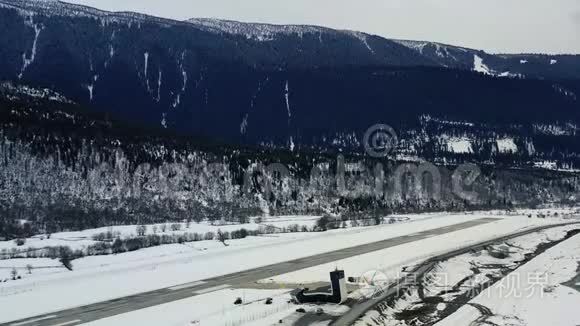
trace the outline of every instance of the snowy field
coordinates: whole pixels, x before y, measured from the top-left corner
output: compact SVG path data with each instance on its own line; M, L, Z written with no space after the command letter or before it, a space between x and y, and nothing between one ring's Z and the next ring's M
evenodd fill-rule
M503 326L571 326L580 325L580 314L577 310L580 306L580 284L576 283L576 289L562 284L574 279L580 271L580 234L548 250L544 253L518 269L496 284L483 292L472 301L452 315L435 325L438 326L461 326L474 322ZM481 313L474 306L485 307L486 314Z
M12 267L18 267L22 280L0 283L0 306L6 307L0 315L0 323L69 308L177 285L276 263L442 227L487 217L503 218L502 220L478 227L477 232L466 230L416 243L400 246L393 250L369 254L339 262L330 267L344 267L349 275L361 273L367 270L381 268L388 269L424 258L435 253L492 237L514 232L535 226L564 221L563 217L574 210L559 211L558 218L535 218L536 214L547 215L547 211L524 211L508 213L501 211L459 214L440 213L434 214L408 215L410 222L370 227L349 228L319 233L297 233L279 234L228 241L227 248L217 241L204 241L182 244L165 245L117 255L87 257L73 261L74 271L69 271L59 266L57 261L45 259L13 259L0 261L0 270L7 278ZM314 268L311 275L302 271L280 277L279 281L297 283L328 279L328 265L321 268ZM89 238L102 230L88 230L81 233L54 234L52 239L66 241L81 237ZM299 223L315 223L316 217L287 217L269 222L284 225ZM115 231L125 230L129 235L136 231L133 227L116 227ZM29 264L35 267L30 275L22 268ZM176 322L196 317L181 314ZM534 218L528 218L527 214L534 214ZM215 227L203 224L204 228Z
M290 297L288 290L261 290L239 289L228 289L153 307L135 312L108 318L84 324L88 326L112 326L145 325L180 326L195 325L221 325L226 326L249 325L271 325L276 323L293 312L298 308L296 305L289 303ZM244 305L234 305L233 303L238 297L243 299ZM267 298L273 298L271 306L264 304Z
M260 223L256 223L254 218L250 218L250 222L245 224L211 224L206 222L196 223L171 223L146 225L145 234L171 235L176 234L193 233L204 234L208 232L215 233L219 230L226 232L236 231L242 229L253 231L262 228L272 227L278 229L296 225L300 227L304 226L310 229L315 225L320 216L278 216L261 218ZM64 232L54 233L49 237L43 234L27 238L25 244L17 247L14 241L0 241L0 251L8 251L14 248L21 250L46 248L47 247L67 246L74 250L84 248L99 243L93 238L99 234L110 233L117 237L125 238L137 236L137 225L129 225L125 226L117 226L105 227L74 232ZM503 210L466 213L470 215L505 216L526 216L530 214L534 217L542 216L552 217L556 214L560 217L572 216L580 213L580 209L574 208L545 208L547 209L519 210L507 213ZM388 217L402 220L409 219L414 221L445 216L462 215L458 213L426 213L424 214L396 215ZM180 229L176 231L171 228L172 224L178 224Z
M217 241L204 241L155 247L117 255L87 257L73 261L74 270L72 272L62 268L41 268L55 265L56 261L31 259L16 259L0 261L0 266L8 278L14 263L21 267L31 263L34 267L31 276L24 270L19 271L24 279L0 283L0 306L15 307L0 315L0 322L23 318L30 316L78 306L157 289L164 288L249 269L376 241L395 236L464 222L468 219L476 219L476 216L436 214L426 214L417 217L410 222L398 224L335 230L321 233L314 232L279 234L228 241L229 246L225 247ZM55 293L60 295L54 300L44 300ZM32 307L25 302L36 302Z
M236 231L243 228L250 231L256 230L270 226L276 228L288 227L294 225L304 226L311 228L314 226L319 216L281 216L277 217L262 218L261 224L255 223L254 219L250 219L252 222L245 224L210 224L206 222L197 223L191 222L188 227L188 223L171 223L147 225L145 234L171 235L176 234L193 233L204 234L208 232L216 233L219 230L226 232ZM130 225L126 226L120 226L106 227L75 232L66 232L54 233L49 238L45 235L39 235L26 239L26 243L17 249L23 250L31 248L40 248L60 246L69 246L72 250L87 248L85 247L99 243L93 239L97 235L109 232L118 237L124 238L137 236L137 225ZM5 249L11 249L15 247L14 241L0 241L0 250ZM179 225L179 230L175 231L170 227L174 224Z
M302 315L295 312L301 308L311 313L322 307L325 313L333 315L338 315L347 311L349 307L329 304L323 305L312 305L308 304L300 305L290 303L291 297L288 290L227 289L208 294L157 306L84 324L88 326L111 326L144 325L184 326L191 325L254 326L275 325L292 325ZM244 305L233 305L234 300L239 297L243 299ZM272 298L272 303L267 306L265 302L267 298Z
M485 284L497 280L501 280L504 276L511 281L517 281L512 276L528 277L543 281L543 272L522 274L518 271L513 273L527 261L529 255L535 255L536 251L543 245L563 240L569 231L579 229L577 225L555 228L519 237L493 246L489 246L485 249L461 255L439 263L423 278L417 280L416 284L400 292L401 296L393 303L389 304L382 303L369 312L355 325L414 325L417 317L421 319L424 324L435 324L458 308L468 303L468 298L473 294L477 295ZM504 294L512 293L520 295L531 294L535 291L541 292L543 287L551 287L547 282L534 284L533 286L517 282L503 287ZM491 318L488 308L476 302L469 303L486 315L473 317L472 321L482 317ZM481 326L492 319L478 319L476 324ZM468 325L461 316L456 326ZM498 325L515 325L498 323Z

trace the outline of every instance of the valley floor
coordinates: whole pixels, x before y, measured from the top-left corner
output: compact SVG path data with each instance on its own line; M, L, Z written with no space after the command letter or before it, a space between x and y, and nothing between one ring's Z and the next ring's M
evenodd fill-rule
M3 312L0 316L0 322L6 322L144 292L176 286L209 278L332 251L486 218L493 218L499 220L472 228L432 237L413 242L264 280L245 289L226 289L97 321L94 325L120 325L135 324L138 319L157 325L182 325L202 321L201 325L237 325L256 322L262 325L276 322L287 317L297 307L287 304L290 289L284 285L328 281L328 272L336 268L345 269L348 276L359 276L376 269L395 274L404 266L441 252L536 226L568 221L562 217L574 210L560 211L559 217L537 218L539 211L522 211L510 213L496 211L458 214L448 213L409 215L409 222L369 227L348 228L320 233L315 232L279 234L228 241L227 247L217 241L205 241L161 246L117 255L87 257L73 261L74 271L64 270L57 261L45 259L12 259L0 261L0 273L8 274L13 267L18 267L23 279L0 283L0 302ZM316 217L285 217L293 222L312 224ZM233 306L236 297L243 297L247 305ZM262 300L268 297L274 298L272 305L265 305ZM25 274L25 265L33 265L32 274ZM62 235L54 234L53 239L67 239ZM326 307L330 312L341 307ZM261 287L271 290L257 289Z

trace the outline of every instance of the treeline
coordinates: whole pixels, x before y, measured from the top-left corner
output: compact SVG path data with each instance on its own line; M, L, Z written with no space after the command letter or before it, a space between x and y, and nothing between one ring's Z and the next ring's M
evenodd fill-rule
M20 249L16 247L0 250L0 260L5 259L36 258L63 259L70 261L87 256L95 256L126 253L152 247L173 244L182 244L203 241L219 241L228 246L227 241L232 240L244 239L248 237L272 234L279 234L305 232L323 232L336 229L364 226L365 227L379 225L387 223L392 224L407 220L409 218L395 218L382 215L368 216L348 216L334 217L327 214L318 219L312 227L296 224L280 227L269 225L263 225L253 231L243 228L231 231L223 231L219 229L215 232L198 233L194 232L179 232L182 227L179 223L156 225L151 226L143 225L136 226L137 236L122 237L119 232L108 231L95 234L91 237L96 243L81 249L74 250L67 246L56 246L52 247ZM170 234L157 234L157 232L168 232L166 231L178 232ZM146 234L150 227L153 234ZM23 241L20 245L26 244Z
M19 249L16 247L0 250L0 259L41 258L59 259L66 255L71 260L89 256L94 256L125 253L147 248L171 244L182 244L203 241L216 241L225 242L231 240L244 239L251 236L257 236L269 234L275 234L305 232L315 232L324 231L328 229L318 227L310 228L296 224L285 227L264 226L254 230L250 230L243 228L231 231L221 231L201 233L192 232L188 232L168 234L152 234L124 237L112 232L105 232L94 235L92 239L98 242L85 248L72 250L69 246L60 246L40 248L33 248Z
M210 143L201 145L192 140L158 131L149 133L93 113L84 113L83 109L71 104L57 104L40 99L15 101L0 97L0 238L11 239L42 233L51 233L119 225L131 225L189 221L223 221L244 224L250 217L264 215L321 215L329 213L339 216L353 216L359 219L370 214L386 216L393 212L408 212L497 208L553 202L575 202L579 188L577 174L532 170L514 170L481 165L482 174L469 188L478 196L473 200L463 199L453 192L453 166L437 166L441 179L440 197L435 199L427 177L412 172L396 175L400 163L346 154L344 160L349 167L342 175L338 157L318 152L293 152L230 147ZM273 162L286 168L288 176L268 169ZM378 163L382 164L383 177L378 183L374 168ZM375 191L377 186L383 189L380 196Z

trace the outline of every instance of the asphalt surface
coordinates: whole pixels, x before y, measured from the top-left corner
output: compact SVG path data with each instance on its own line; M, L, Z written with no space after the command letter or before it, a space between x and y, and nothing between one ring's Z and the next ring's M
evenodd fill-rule
M344 259L368 253L457 231L467 229L499 220L491 218L483 218L466 222L389 239L303 258L244 271L195 282L148 292L70 309L1 324L0 326L73 326L163 304L168 303L254 282L279 275Z

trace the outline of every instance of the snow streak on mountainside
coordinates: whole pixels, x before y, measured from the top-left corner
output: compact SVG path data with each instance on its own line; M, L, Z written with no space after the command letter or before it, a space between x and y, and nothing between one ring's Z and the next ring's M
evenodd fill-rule
M488 75L492 75L489 68L483 63L483 59L480 57L476 55L474 55L474 71L475 71Z
M23 74L29 65L33 63L36 57L37 48L37 44L40 33L44 27L38 24L35 24L33 20L33 16L29 16L25 21L25 25L34 29L34 33L35 33L32 47L29 57L26 52L22 54L23 64L18 78L21 79Z

